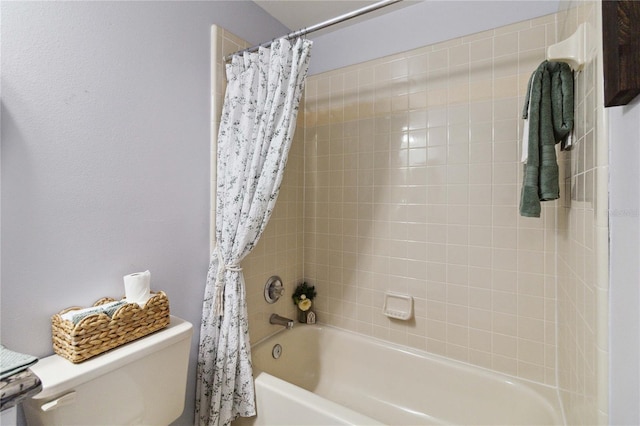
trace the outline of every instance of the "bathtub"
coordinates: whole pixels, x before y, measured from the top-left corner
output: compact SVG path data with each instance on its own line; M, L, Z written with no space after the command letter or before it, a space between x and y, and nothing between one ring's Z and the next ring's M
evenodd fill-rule
M256 391L257 417L235 421L234 425L469 425L563 425L556 393L553 388L523 381L473 366L324 325L297 325L291 330L283 330L253 346L252 354Z

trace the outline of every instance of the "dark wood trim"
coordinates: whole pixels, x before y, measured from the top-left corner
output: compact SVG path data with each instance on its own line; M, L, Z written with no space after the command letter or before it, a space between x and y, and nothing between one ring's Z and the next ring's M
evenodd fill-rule
M640 92L640 1L634 0L602 0L603 19L604 87L605 107L624 105L629 104Z

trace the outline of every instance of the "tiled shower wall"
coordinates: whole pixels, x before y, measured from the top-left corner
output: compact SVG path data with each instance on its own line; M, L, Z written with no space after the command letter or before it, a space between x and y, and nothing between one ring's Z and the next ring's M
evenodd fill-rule
M580 23L587 23L590 34L588 42L589 59L583 71L576 76L576 113L575 128L576 144L572 151L564 153L560 158L564 186L558 220L558 366L559 386L568 424L607 424L608 402L608 229L608 140L604 122L601 32L601 6L599 1L580 2L569 1L558 19L560 40L570 36Z
M269 314L294 315L290 295L296 283L306 279L316 285L319 294L315 305L320 321L544 383L556 384L556 348L559 383L569 423L582 424L606 423L607 384L606 369L606 261L606 200L607 146L596 88L598 64L592 61L577 78L577 144L573 151L561 154L559 161L566 184L561 189L562 200L544 204L541 219L520 218L517 212L521 175L519 139L521 132L520 112L529 75L545 56L545 46L555 42L556 27L562 39L573 32L579 22L592 22L598 34L599 2L581 3L560 13L310 77L277 208L257 249L243 261L247 290L251 339L253 343L280 329L267 323ZM416 316L411 322L391 321L380 313L386 290L414 296ZM213 59L243 47L245 42L214 26ZM288 291L283 300L268 306L263 297L263 283L273 274L281 275ZM219 118L225 82L221 59L211 65L214 71L213 116ZM556 319L559 333L556 345Z
M521 218L518 213L521 172L519 140L523 100L530 75L545 57L545 47L555 42L555 14L310 77L307 84L305 110L305 197L304 276L318 287L316 307L319 319L326 323L547 384L556 384L556 202L544 203L541 219ZM408 322L390 319L382 314L383 298L387 290L413 296L416 316Z

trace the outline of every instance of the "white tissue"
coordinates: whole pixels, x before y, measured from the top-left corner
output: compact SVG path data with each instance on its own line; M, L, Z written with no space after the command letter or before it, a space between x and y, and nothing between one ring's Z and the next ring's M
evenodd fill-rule
M148 271L135 273L124 276L125 296L128 302L138 303L142 307L150 298L150 271Z

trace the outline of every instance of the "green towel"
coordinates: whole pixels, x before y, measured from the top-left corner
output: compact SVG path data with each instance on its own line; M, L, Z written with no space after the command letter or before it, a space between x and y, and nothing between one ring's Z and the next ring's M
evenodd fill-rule
M559 198L559 172L556 159L555 144L560 142L567 138L573 128L574 114L573 74L568 64L561 62L553 62L543 61L530 78L525 102L523 118L529 118L529 132L528 159L524 167L524 175L520 206L520 215L528 217L540 217L541 208L540 202Z

